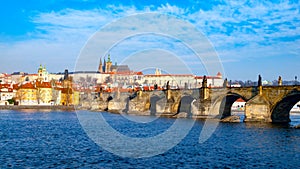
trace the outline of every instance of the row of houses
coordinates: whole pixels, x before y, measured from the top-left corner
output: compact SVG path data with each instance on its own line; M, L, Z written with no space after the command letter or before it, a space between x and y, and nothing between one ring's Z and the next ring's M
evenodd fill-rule
M76 91L73 87L69 86L65 86L64 83L56 82L54 85L49 82L35 81L31 82L25 82L17 84L9 83L11 84L0 84L0 105L7 105L11 104L20 105L79 105L79 91Z
M113 87L122 87L126 88L126 86L133 85L146 85L150 86L157 85L163 87L169 82L169 85L173 88L197 88L201 87L204 76L198 76L191 74L147 74L145 75L141 72L135 72L131 71L129 72L113 72L109 73L89 72L72 72L68 75L73 78L74 82L78 84L84 83L97 84L109 84ZM0 84L17 84L30 81L34 81L40 78L38 74L27 74L21 75L5 75L5 78L0 76ZM207 82L208 87L221 87L224 82L220 73L215 76L206 76ZM65 74L50 74L46 76L50 79L44 82L48 82L52 80L59 81L64 79Z

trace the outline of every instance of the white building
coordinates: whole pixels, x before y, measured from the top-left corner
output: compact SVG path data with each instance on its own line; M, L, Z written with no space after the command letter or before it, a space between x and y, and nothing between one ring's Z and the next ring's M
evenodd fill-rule
M2 73L0 73L0 84L8 84L12 83L12 79L11 75L6 74Z
M234 111L244 111L245 110L245 106L246 102L241 98L237 99L232 105L231 110Z
M7 100L11 99L15 97L16 97L16 93L17 91L13 89L12 84L11 85L9 84L3 84L1 85L0 86L0 105L7 105L9 104Z
M161 72L157 68L154 75L144 75L144 80L146 84L152 85L156 84L163 87L167 85L168 81L170 86L172 88L187 88L189 89L194 88L198 88L202 87L202 83L204 78L204 76L196 76L192 74L161 74ZM220 72L215 76L206 76L207 82L208 87L222 87L224 82L224 81Z
M219 71L216 76L206 76L207 82L207 86L210 87L222 87L224 82L223 77L222 79L222 75ZM202 87L202 83L204 78L204 76L196 76L195 79L195 85L196 83L195 87L198 88Z
M291 112L300 112L300 101L296 104L295 104L291 110Z
M164 87L168 84L167 83L168 81L171 88L184 88L186 87L189 88L193 88L195 85L195 76L191 74L163 74L157 75L153 74L155 75L144 75L144 83L149 85L152 86L156 84L159 86Z

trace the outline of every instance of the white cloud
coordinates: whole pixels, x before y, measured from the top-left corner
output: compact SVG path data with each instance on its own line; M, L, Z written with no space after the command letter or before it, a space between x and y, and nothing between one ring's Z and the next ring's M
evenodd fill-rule
M216 48L220 55L222 60L229 62L237 62L248 58L259 57L285 56L288 55L299 56L299 39L295 38L300 36L300 17L299 10L300 2L292 3L285 1L278 3L274 3L267 1L247 1L247 3L240 1L233 1L225 0L224 3L213 7L212 10L203 10L195 11L188 9L184 9L174 5L165 4L158 7L150 6L140 10L133 6L116 6L112 5L108 6L104 9L83 10L67 9L56 12L40 13L32 18L32 22L36 24L36 32L32 32L35 38L30 40L15 43L7 45L0 44L1 55L8 59L3 60L4 65L8 65L11 60L17 60L26 63L30 60L52 64L63 58L67 58L69 65L73 64L80 50L84 44L98 29L107 24L120 18L138 13L150 12L154 12L170 14L178 16L194 24L198 29L204 33ZM280 38L290 37L291 40L286 42ZM131 44L138 46L138 40ZM53 66L54 72L58 70ZM59 69L63 69L62 65ZM122 50L127 50L123 47Z

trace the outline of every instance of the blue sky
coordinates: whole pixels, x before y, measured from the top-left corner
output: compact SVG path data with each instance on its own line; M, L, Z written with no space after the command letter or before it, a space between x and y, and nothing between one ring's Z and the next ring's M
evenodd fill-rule
M0 7L0 55L1 59L0 66L0 72L11 73L15 71L23 71L31 73L35 73L39 64L46 65L49 72L57 72L62 71L66 68L74 70L77 58L81 50L93 34L103 26L113 21L130 15L147 12L152 12L173 15L192 24L208 38L218 53L228 79L256 80L259 73L264 79L271 80L277 79L280 74L284 80L292 80L296 76L300 77L299 69L300 65L300 4L299 0L281 1L261 1L249 0L245 1L213 0L178 1L134 0L127 1L101 0L29 0L2 0ZM193 73L201 75L206 73L197 65L191 65L194 69ZM126 52L124 48L119 48L125 51L119 51L115 55ZM114 61L122 62L115 56ZM173 49L170 44L168 49ZM142 42L143 38L138 41Z

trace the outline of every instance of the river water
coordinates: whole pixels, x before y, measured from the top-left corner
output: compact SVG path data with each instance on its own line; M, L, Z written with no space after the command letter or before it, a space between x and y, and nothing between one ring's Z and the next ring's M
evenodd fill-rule
M176 146L161 154L152 157L142 158L137 158L120 157L103 149L91 140L84 131L79 122L76 113L72 112L37 112L28 110L24 111L8 111L0 110L0 168L300 168L300 130L291 128L289 125L262 123L220 123L215 131L209 139L203 143L199 143L199 135L205 121L201 120L197 120L187 136ZM116 114L101 113L113 127L124 134L133 137L148 137L162 133L174 123L175 119L164 118L160 118L150 123L144 124L138 124L133 122L129 122L120 115ZM293 115L295 120L293 124L300 123L300 119L298 115Z

